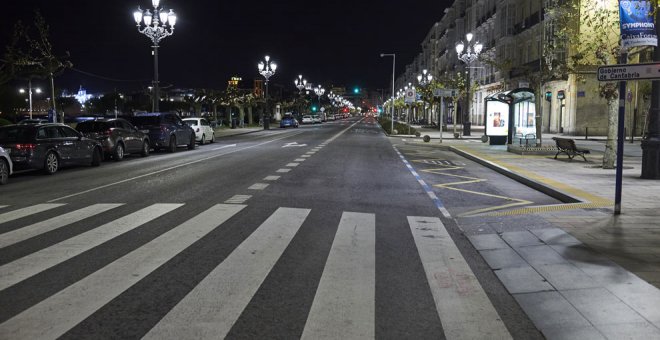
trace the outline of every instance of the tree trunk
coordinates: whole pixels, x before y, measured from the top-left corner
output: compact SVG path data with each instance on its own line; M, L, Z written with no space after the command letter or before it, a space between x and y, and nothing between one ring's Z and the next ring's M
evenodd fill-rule
M536 89L535 98L535 110L536 112L535 117L536 139L536 143L538 147L542 147L542 124L543 124L542 100L545 100L545 95L541 95L542 88L540 83Z
M244 127L244 119L245 115L244 112L245 110L243 105L239 105L241 106L238 106L239 110L239 125L240 127Z
M602 165L603 169L615 169L616 151L616 145L618 122L618 101L614 99L608 101L608 127L607 140L605 150L603 157L603 161Z
M252 106L248 106L247 110L248 114L248 123L251 127L254 123L253 114L253 108Z

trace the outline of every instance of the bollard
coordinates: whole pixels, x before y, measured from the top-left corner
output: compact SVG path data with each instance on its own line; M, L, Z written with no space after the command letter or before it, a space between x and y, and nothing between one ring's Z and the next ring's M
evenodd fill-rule
M588 127L585 127L585 140L589 139L588 138Z

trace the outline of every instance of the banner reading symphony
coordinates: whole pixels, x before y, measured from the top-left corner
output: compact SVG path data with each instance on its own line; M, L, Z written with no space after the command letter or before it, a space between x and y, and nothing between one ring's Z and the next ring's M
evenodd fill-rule
M629 0L620 0L619 7L622 47L626 49L639 46L657 46L657 36L655 31L653 14L651 1Z

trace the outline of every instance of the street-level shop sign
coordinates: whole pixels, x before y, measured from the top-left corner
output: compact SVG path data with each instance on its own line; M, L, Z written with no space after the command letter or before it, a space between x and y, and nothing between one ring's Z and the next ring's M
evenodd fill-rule
M660 63L649 63L645 64L612 65L598 67L598 81L623 81L628 80L651 79L660 79Z

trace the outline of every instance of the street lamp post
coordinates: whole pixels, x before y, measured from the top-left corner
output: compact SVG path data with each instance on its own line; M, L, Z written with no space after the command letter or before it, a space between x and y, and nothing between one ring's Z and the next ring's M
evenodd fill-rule
M383 57L389 56L393 57L392 68L392 91L391 118L391 131L389 132L393 133L394 129L394 114L395 82L395 66L396 54L392 53L391 54L387 54L381 53L380 55L381 59Z
M296 87L299 91L299 99L302 100L302 91L306 88L307 82L307 80L302 78L304 77L301 75L300 75L297 77L299 78L294 80L294 83ZM302 112L302 105L299 105L298 110L299 110L298 113L299 115L301 110Z
M420 87L426 89L427 86L430 85L433 79L433 77L430 73L429 74L427 69L423 69L422 73L417 76L418 83ZM424 103L424 116L426 116L426 100Z
M173 34L175 25L177 20L177 16L171 8L168 13L165 9L159 8L160 0L152 0L153 10L153 14L149 9L145 10L138 9L133 13L138 32L143 34L151 40L153 49L152 53L154 57L154 73L153 88L154 88L152 109L155 113L159 111L159 103L160 99L158 65L158 50L160 40Z
M29 111L29 118L32 119L33 117L33 103L32 98L33 90L31 80L30 78L28 81L28 90L23 89L19 89L19 92L23 94L27 92L28 93ZM41 93L41 89L36 87L34 92L38 93L37 94Z
M318 85L315 89L314 87L314 91L318 98L319 110L321 106L320 98L323 96L324 92L325 94L325 89L320 85Z
M470 97L470 70L469 64L477 60L484 46L476 40L472 45L473 33L466 33L467 47L461 40L456 46L457 58L466 64L466 88L465 109L463 114L464 118L463 125L463 133L466 137L470 135L471 126L469 113Z
M264 117L264 130L268 130L270 121L269 94L269 88L268 86L269 78L275 74L277 68L277 64L270 61L270 58L267 54L265 57L265 63L262 61L258 63L258 68L259 72L265 79L265 83L266 89L265 93L266 109L266 113Z

